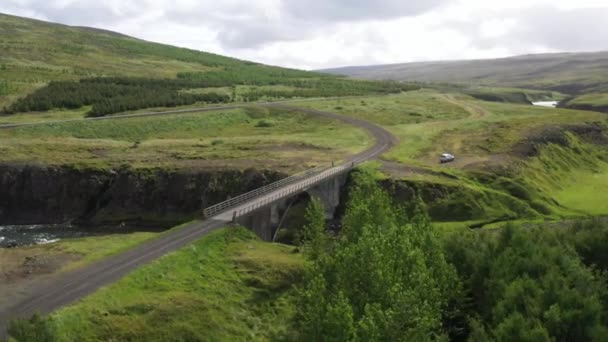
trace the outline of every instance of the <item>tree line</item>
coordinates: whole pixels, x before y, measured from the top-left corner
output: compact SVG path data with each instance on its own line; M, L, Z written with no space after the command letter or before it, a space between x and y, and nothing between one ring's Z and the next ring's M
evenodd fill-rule
M97 78L83 79L79 81L54 81L21 99L4 109L5 113L10 114L19 112L40 111L47 111L55 108L76 109L85 106L93 106L87 115L92 116L99 116L121 112L127 110L133 110L154 107L173 107L183 105L188 105L200 102L216 103L229 102L231 98L227 95L214 93L200 94L187 94L179 91L189 83L178 80L172 80L137 78Z
M314 199L307 211L307 224L302 234L305 254L310 261L305 273L304 283L298 290L292 339L306 341L406 341L429 340L478 341L608 341L608 293L606 272L608 268L608 224L597 221L580 223L568 228L526 228L509 225L494 231L461 231L441 235L430 223L420 206L402 207L393 202L387 193L379 187L370 172L360 171L354 175L340 233L334 236L326 232L323 207Z
M15 102L2 111L6 114L35 111L46 111L57 108L76 109L85 106L92 106L88 116L101 116L125 111L155 107L171 107L194 104L199 102L212 103L224 103L236 100L236 94L229 95L214 93L187 93L183 91L187 89L244 85L264 86L280 84L297 87L293 90L279 90L259 89L240 95L245 102L253 102L265 98L291 98L324 97L395 93L419 88L415 86L394 82L385 82L350 80L332 76L323 75L318 78L309 78L315 73L285 69L280 69L263 66L231 67L225 70L200 73L179 73L177 79L160 79L125 77L106 77L86 78L79 81L54 81Z

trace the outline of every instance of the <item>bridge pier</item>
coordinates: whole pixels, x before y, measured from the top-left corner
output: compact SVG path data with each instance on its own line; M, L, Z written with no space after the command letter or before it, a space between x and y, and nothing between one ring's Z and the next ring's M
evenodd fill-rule
M320 200L325 210L325 215L327 220L333 219L337 208L340 204L340 198L341 190L345 183L346 182L347 174L343 174L333 178L320 184L315 187L308 190L307 191L311 198L316 198Z
M297 193L288 198L287 197L234 219L235 223L245 227L255 232L259 237L265 241L272 241L276 230L283 218L287 213L290 202L298 196L302 195ZM342 188L346 182L348 174L341 174L304 191L311 197L319 199L322 203L325 209L325 215L328 220L333 219L337 208L340 204L340 196Z

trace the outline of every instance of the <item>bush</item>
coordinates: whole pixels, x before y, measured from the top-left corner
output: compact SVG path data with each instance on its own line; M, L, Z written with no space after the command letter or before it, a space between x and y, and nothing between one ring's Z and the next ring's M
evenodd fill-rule
M20 342L52 342L57 341L55 330L55 327L51 319L37 314L35 314L29 319L22 319L14 320L9 323L8 330L8 335Z
M273 127L274 125L274 123L272 121L268 120L259 120L255 126L256 127L264 128Z

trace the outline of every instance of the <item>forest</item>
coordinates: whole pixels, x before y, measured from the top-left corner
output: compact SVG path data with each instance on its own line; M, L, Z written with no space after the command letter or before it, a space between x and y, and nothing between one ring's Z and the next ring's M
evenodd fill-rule
M4 110L5 113L10 114L19 112L46 111L57 108L74 109L86 106L93 106L87 115L92 116L101 116L126 111L154 107L171 107L194 104L198 102L215 103L229 102L230 96L213 93L201 94L184 94L179 92L186 82L168 80L137 78L91 78L78 81L54 81L17 101Z
M417 205L407 208L395 204L384 190L379 187L370 173L357 172L354 178L340 232L334 236L325 231L322 205L314 200L307 210L307 224L302 235L305 253L309 261L302 286L298 291L292 339L307 341L398 341L431 340L477 341L608 341L608 293L606 273L608 269L608 225L598 221L581 222L570 227L554 228L506 226L497 230L441 233L435 229Z
M86 106L93 106L86 115L94 117L134 110L157 107L174 107L199 103L224 103L235 101L234 96L212 92L202 94L185 92L186 89L221 87L232 87L236 85L264 86L271 85L286 85L297 89L283 91L271 90L254 90L241 96L244 101L249 102L268 99L347 96L371 94L390 94L419 88L418 87L401 83L351 80L338 77L288 69L282 69L254 64L246 64L215 71L201 72L178 73L176 79L166 79L131 77L103 77L87 78L76 81L52 81L45 86L16 101L2 111L5 115L24 112L42 112L54 109L74 109ZM0 83L0 92L4 89Z

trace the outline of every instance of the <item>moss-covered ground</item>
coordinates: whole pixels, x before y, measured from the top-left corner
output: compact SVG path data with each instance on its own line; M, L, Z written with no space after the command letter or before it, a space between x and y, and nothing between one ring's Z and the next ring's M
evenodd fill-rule
M252 107L241 109L152 117L133 118L116 120L67 122L0 130L0 161L8 163L24 163L34 161L45 164L103 168L116 167L126 164L134 168L161 167L165 168L258 167L288 171L300 170L324 162L341 159L366 148L372 141L364 131L336 121L284 110Z
M215 232L196 242L135 271L118 282L103 289L73 305L60 310L51 316L61 341L125 340L150 341L174 341L197 340L215 341L262 340L285 337L294 309L290 299L293 294L292 285L300 279L304 260L292 247L261 242L251 232L241 228L229 228Z

